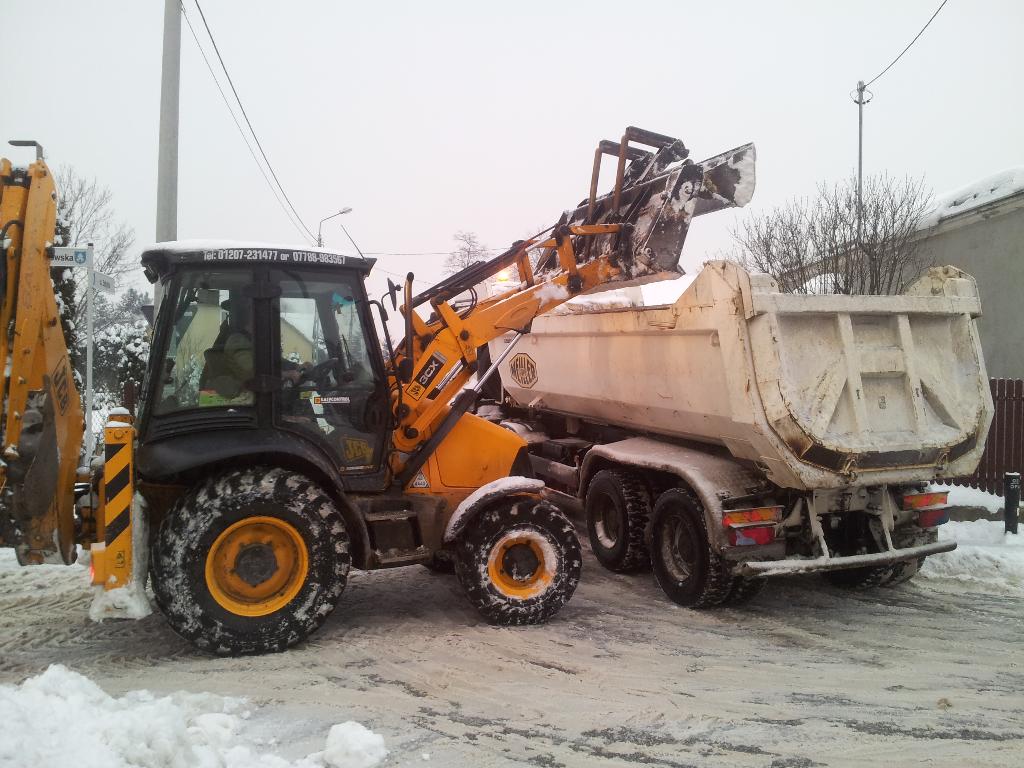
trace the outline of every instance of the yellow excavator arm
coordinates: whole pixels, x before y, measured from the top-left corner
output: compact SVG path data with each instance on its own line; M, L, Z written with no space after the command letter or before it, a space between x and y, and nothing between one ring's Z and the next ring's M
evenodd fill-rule
M576 296L601 287L634 285L679 276L678 263L691 219L699 215L750 202L755 186L755 149L750 143L695 164L681 140L629 126L620 142L602 141L595 152L589 197L576 208L565 212L556 225L487 262L476 263L417 296L412 295L412 273L405 281L402 311L406 320L406 337L398 346L393 371L393 403L398 424L393 437L397 451L393 464L401 486L407 487L447 434L474 403L487 372L477 368L477 349L510 331L526 334L533 319ZM500 272L514 269L517 274L511 279L512 288L489 298L478 298L474 289ZM617 157L614 190L600 197L596 194L603 155ZM468 306L460 306L455 297L468 293L472 296ZM478 374L477 388L463 389L473 374ZM432 309L426 320L416 310L426 304ZM393 300L399 287L392 285Z
M3 404L0 479L0 546L14 546L21 564L75 561L74 492L83 431L82 407L65 342L52 283L48 250L56 234L56 192L53 177L42 157L41 148L33 142L27 143L37 147L37 160L26 169L16 168L6 159L0 159L0 244L3 254L0 282L0 358L5 361L5 375L0 381L0 400Z

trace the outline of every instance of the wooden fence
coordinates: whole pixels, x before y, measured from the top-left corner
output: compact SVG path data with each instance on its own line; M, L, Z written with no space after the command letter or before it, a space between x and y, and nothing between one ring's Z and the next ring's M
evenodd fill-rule
M977 488L999 496L1003 496L1004 472L1024 472L1024 380L1014 379L992 378L990 383L994 406L994 417L979 467L973 476L949 480L953 484Z

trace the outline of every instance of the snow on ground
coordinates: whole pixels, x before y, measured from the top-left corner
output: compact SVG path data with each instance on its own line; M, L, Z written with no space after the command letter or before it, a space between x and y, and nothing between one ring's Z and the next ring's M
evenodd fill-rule
M961 486L933 485L931 489L937 491L949 491L948 504L955 507L965 507L985 509L991 515L1002 515L1004 507L1004 500L1000 497L979 489Z
M203 693L178 692L162 696L138 689L117 697L110 696L93 681L56 663L42 673L16 686L0 685L0 765L60 768L73 763L78 768L351 768L373 768L387 757L383 737L352 721L332 726L324 750L291 763L259 745L264 741L246 733L246 722L251 716L246 700Z
M980 585L994 592L1024 596L1024 535L1004 533L1004 521L982 519L965 522L949 522L939 527L939 540L956 540L958 545L956 550L926 560L920 575L928 579L948 579Z
M19 570L8 550L0 550L0 684L18 684L57 662L88 676L117 702L141 688L182 708L182 690L250 700L250 718L202 693L193 712L237 727L226 743L247 749L255 766L276 755L294 767L331 750L324 738L338 722L359 721L385 738L389 754L380 767L428 765L503 768L521 765L614 768L640 764L662 768L746 768L887 765L1019 766L1022 748L1024 597L953 579L916 579L898 588L846 593L810 576L778 578L744 608L692 611L668 603L650 574L612 575L586 555L582 582L572 601L547 626L491 628L468 606L456 579L415 567L353 574L338 609L310 640L285 653L234 659L213 658L197 652L170 631L158 613L137 621L89 622L90 589L85 568L49 566ZM72 752L64 764L84 765L89 753L73 744L79 732L67 721L56 733ZM0 715L0 742L10 736L6 715Z

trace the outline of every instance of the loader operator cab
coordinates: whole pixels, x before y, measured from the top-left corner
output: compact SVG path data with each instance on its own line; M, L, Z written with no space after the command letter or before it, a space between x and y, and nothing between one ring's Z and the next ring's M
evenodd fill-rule
M384 478L389 402L384 370L363 284L373 260L285 248L196 248L184 241L148 250L141 258L148 277L161 284L162 296L151 350L149 384L141 405L139 468L141 475L158 481L215 463L256 456L292 456L306 462L313 460L345 485L344 477Z

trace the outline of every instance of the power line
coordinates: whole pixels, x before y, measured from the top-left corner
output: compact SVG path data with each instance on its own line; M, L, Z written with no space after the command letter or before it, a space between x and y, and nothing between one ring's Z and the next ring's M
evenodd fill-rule
M946 4L949 0L944 0L932 15L928 21L915 37L891 63L877 75L865 84L865 88L877 80L889 70L892 66L896 64L899 60L914 44L918 40L934 19Z
M442 252L364 252L365 255L382 256L448 256L456 251L444 251ZM478 250L489 252L505 252L508 248L486 248Z
M316 238L305 224L288 197L273 168L254 130L231 78L206 19L204 13L198 0L193 0L199 13L214 50L241 112L264 161L271 175L279 188L284 199L311 240L315 242Z
M230 115L266 183L291 224L302 238L306 236L299 224L294 219L292 214L281 199L280 194L274 186L256 155L251 143L233 111L225 93L199 40L183 5L179 3L184 17L199 51Z

